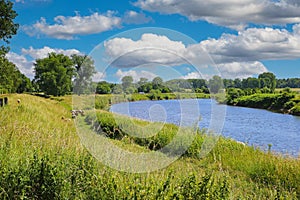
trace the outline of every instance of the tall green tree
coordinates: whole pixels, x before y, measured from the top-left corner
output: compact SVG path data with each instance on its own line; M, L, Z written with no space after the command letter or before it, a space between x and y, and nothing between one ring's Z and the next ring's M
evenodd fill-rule
M33 90L33 87L31 82L30 79L23 74L20 73L20 83L17 89L17 93L30 92L34 91Z
M276 87L276 77L273 73L269 72L265 72L265 73L260 74L258 78L259 80L260 78L260 84L261 88L267 87L267 88L271 89L272 92L274 92Z
M215 76L217 75L213 76L213 78L209 80L209 88L211 93L217 93L222 89L224 88L222 78L219 76Z
M86 55L77 55L75 54L71 56L71 59L74 65L75 71L73 85L73 92L80 95L81 94L92 92L92 77L96 72L94 62L91 58Z
M259 79L252 77L248 77L250 78L244 79L242 81L242 88L246 89L247 88L252 88L252 89L256 88L260 88L260 83Z
M242 87L242 83L241 79L237 78L235 79L234 79L233 83L234 81L234 88L241 88Z
M128 94L131 93L133 93L135 90L133 83L133 77L131 76L124 76L121 81L122 81L122 83L123 91Z
M47 94L57 96L61 96L71 92L72 86L72 78L74 74L73 62L69 57L62 54L50 53L47 58L41 59L36 60L35 67L35 76L34 80L37 84L40 89Z
M113 85L105 81L102 81L98 83L96 89L96 93L99 94L109 94L113 91L112 90Z
M139 87L145 85L148 81L148 79L143 77L141 78L140 79L137 84Z
M153 88L154 89L160 89L160 88L163 84L163 79L160 77L156 77L152 80Z
M6 57L2 56L0 56L0 93L12 93L19 92L17 93L27 92L31 91L31 83L29 78L22 74L16 66L16 65L9 61Z
M0 0L0 41L1 41L7 44L9 43L9 39L11 39L13 35L15 35L19 26L17 23L14 23L14 19L18 16L17 15L16 11L13 10L13 4L11 1L5 0ZM0 48L0 55L4 56L3 55L8 52L9 48L4 45L1 45Z

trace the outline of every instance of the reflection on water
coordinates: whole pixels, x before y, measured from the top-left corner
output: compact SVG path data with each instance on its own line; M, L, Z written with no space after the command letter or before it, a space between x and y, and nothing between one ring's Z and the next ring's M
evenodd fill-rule
M220 105L209 99L200 99L200 100L176 100L154 101L142 101L126 103L116 104L111 107L111 111L151 121L159 121L181 125L186 125L193 123L196 117L201 120L198 125L202 128L209 128L211 117L211 109L212 104L217 106L216 108L222 109L226 108L226 112L225 121L222 133L223 136L228 137L259 147L264 150L268 150L268 144L272 144L272 150L285 154L288 153L296 157L300 151L300 117L275 113L265 110L239 107L235 107L224 105ZM192 102L194 104L195 101L199 104L199 110L195 111L195 106L185 106ZM181 117L184 119L182 123Z

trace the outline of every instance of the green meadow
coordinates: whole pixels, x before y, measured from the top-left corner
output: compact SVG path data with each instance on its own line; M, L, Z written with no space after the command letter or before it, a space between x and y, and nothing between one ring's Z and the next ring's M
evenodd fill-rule
M121 172L108 167L92 156L82 143L75 126L74 122L79 123L93 134L106 139L115 145L130 152L146 152L157 151L171 141L178 131L176 125L157 123L150 127L148 122L113 114L107 111L109 104L124 101L125 96L113 100L110 96L97 96L95 100L96 115L87 110L86 116L80 116L75 120L71 120L72 96L58 98L45 98L23 94L8 95L10 104L0 109L0 199L300 199L300 159L277 155L271 151L264 152L255 147L245 146L232 140L220 137L212 150L205 157L198 157L205 139L215 139L203 130L196 130L194 139L185 153L177 160L167 167L153 172L143 173L135 173ZM128 124L128 120L149 127L145 130L158 133L148 138L141 139L133 137L131 133L140 131L128 125L123 132L121 125ZM181 148L180 143L175 143L170 148L171 153ZM133 100L143 99L142 95L137 97ZM184 143L185 139L183 135L180 141ZM167 151L166 156L174 156ZM20 104L16 103L18 99L22 100ZM97 129L100 124L101 130Z

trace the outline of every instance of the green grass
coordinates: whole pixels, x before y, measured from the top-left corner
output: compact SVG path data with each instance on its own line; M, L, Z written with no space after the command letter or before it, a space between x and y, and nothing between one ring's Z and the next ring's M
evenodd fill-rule
M104 165L93 157L82 144L78 135L73 121L62 120L62 117L71 118L70 112L72 99L70 96L59 99L46 99L39 97L27 95L9 95L9 105L0 109L0 199L295 199L300 198L300 163L299 159L286 158L269 153L264 153L257 149L239 144L231 140L220 138L215 147L207 156L200 159L195 156L201 148L201 142L206 136L198 133L195 143L191 148L195 153L186 154L166 168L150 173L134 174L116 171ZM131 152L148 152L155 149L148 148L151 141L155 140L163 146L172 138L169 133L177 130L175 126L164 124L166 134L159 134L145 141L144 146L137 138L125 137L111 137L106 139L116 145ZM103 127L107 128L107 133L114 134L118 124L127 124L128 118L121 115L117 124L111 116L112 114L104 111L98 111ZM147 122L136 120L140 127L148 126L146 134L155 130L158 126L149 127ZM127 126L125 134L131 133L132 127ZM83 102L78 107L83 107L89 105ZM21 99L21 105L17 104L17 99ZM104 109L108 104L103 103ZM84 117L78 119L84 121Z
M233 99L231 103L230 104L238 106L257 108L266 109L277 112L293 114L294 115L299 115L300 113L299 106L300 98L299 100L299 95L294 92L284 92L282 93L270 93L263 94L259 93L240 97Z

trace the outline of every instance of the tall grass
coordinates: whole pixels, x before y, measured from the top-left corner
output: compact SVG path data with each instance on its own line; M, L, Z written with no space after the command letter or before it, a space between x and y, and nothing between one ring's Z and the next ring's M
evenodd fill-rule
M103 165L89 154L87 150L82 146L73 122L62 120L62 116L66 118L71 118L70 108L71 98L67 97L60 99L48 99L27 95L9 95L9 105L0 109L0 199L281 199L300 199L299 182L300 165L299 160L276 156L271 153L264 153L256 149L238 144L233 141L221 138L214 149L207 157L200 159L196 157L197 153L187 154L166 168L152 173L134 174L116 171ZM127 137L111 137L111 141L125 149L132 151L140 147L150 152L148 145L137 146L141 141L133 141ZM106 120L105 124L115 127L115 123L109 117L110 113L101 111L106 117L101 118ZM206 137L202 134L198 134L196 140L200 142L190 149L197 150L201 148L201 138ZM165 144L164 138L170 138L168 134L161 134L157 139L158 143ZM170 126L176 132L176 127L172 125L163 125L168 128L164 130L172 133ZM120 121L127 121L127 117L120 117ZM142 126L146 126L147 122L137 122ZM17 99L21 99L21 105L17 104ZM131 127L126 127L127 133Z

